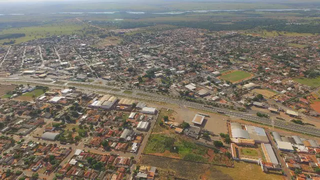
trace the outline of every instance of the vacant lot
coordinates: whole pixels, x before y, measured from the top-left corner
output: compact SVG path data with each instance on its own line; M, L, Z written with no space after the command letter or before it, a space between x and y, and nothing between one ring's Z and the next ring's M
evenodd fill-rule
M0 97L6 98L7 97L6 94L10 91L14 90L16 87L15 85L0 85ZM3 97L4 96L6 97Z
M168 135L156 134L152 134L150 137L144 152L147 154L151 154L156 155L169 157L188 160L190 161L201 162L208 162L208 161L205 157L209 149L205 147L199 146L194 143L190 140L189 140L182 138L183 136L174 134L170 136Z
M277 95L277 93L267 89L255 89L251 91L254 92L258 94L262 94L264 97L269 98L273 97L273 96Z
M312 109L319 113L320 113L320 102L318 101L315 102L310 105Z
M173 172L172 175L173 173L176 178L181 178L191 180L196 180L200 179L203 177L207 178L205 179L216 180L232 180L233 178L217 169L211 165L192 162L185 161L176 159L174 159L163 157L148 155L142 155L141 160L141 164L143 165L154 166L160 168L169 172ZM162 179L166 179L166 177L159 177Z
M228 168L217 166L215 168L223 173L228 175L232 177L232 179L241 180L255 179L264 180L283 180L285 179L283 176L271 174L267 174L263 172L262 171L260 166L256 164L255 164L240 162L235 161L234 165L236 166L233 168Z
M233 83L245 80L253 76L253 75L247 72L243 71L229 71L227 72L223 74L222 73L221 79L232 82Z
M294 79L294 81L298 82L298 83L312 87L319 87L320 85L320 77L316 77L318 78L306 78Z

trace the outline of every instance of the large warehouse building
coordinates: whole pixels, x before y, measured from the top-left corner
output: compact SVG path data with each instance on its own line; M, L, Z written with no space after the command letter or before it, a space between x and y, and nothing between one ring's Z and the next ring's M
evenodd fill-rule
M269 141L269 140L264 129L262 128L247 125L243 126L241 124L234 122L235 123L230 123L230 126L232 138L233 142L238 143L242 142L243 139L249 140L253 140L256 143L268 143Z

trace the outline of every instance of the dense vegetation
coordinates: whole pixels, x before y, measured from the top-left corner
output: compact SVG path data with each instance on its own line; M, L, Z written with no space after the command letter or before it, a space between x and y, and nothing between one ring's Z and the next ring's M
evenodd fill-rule
M0 40L7 39L11 39L18 38L26 36L24 33L15 33L13 34L8 34L0 35Z

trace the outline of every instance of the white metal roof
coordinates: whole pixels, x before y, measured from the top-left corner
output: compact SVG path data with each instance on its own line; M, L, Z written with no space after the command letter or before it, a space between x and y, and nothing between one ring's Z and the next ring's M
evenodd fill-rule
M288 142L280 141L276 141L278 148L278 149L283 150L294 151L292 144Z

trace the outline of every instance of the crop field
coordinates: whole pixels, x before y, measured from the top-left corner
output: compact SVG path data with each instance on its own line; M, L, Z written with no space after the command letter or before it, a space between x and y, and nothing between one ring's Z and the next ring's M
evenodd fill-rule
M312 87L319 87L320 85L320 77L316 77L318 78L306 78L294 79L294 81L298 82L298 83Z
M247 72L243 71L236 70L238 71L230 71L223 74L222 75L220 78L224 80L229 81L233 83L234 83L245 80L253 76L253 75Z
M68 35L80 33L80 32L84 27L79 24L75 23L70 23L66 24L62 23L64 24L54 24L41 26L37 26L18 28L14 28L6 29L2 31L0 31L0 35L16 34L23 33L25 34L25 36L14 39L4 39L0 40L0 44L2 44L9 41L14 40L16 44L32 40L37 39L48 37L55 35L59 36L60 35Z

